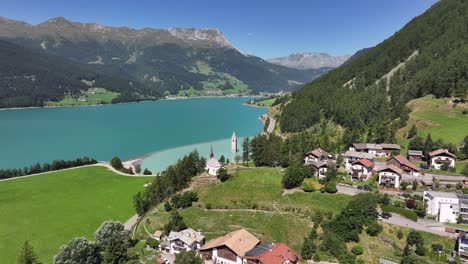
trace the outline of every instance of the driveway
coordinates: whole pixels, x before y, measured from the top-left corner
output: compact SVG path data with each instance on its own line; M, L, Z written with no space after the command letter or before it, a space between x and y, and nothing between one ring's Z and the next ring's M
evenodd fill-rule
M442 225L434 225L431 223L424 221L419 220L418 222L415 222L400 215L395 213L392 213L392 217L388 219L384 219L382 220L383 222L404 227L410 228L415 230L427 232L432 233L438 235L445 236L453 238L457 238L458 236L456 234L448 233L444 231L444 226Z

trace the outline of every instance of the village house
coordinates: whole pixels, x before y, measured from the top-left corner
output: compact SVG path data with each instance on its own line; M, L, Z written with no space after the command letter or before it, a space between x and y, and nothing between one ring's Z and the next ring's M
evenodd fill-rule
M258 239L246 230L245 229L241 229L236 231L229 233L227 235L208 241L199 251L205 261L211 261L215 264L244 264L243 258L248 251L252 249L260 243Z
M247 260L247 264L295 264L299 262L299 256L291 249L287 245L283 243L261 243L246 253L243 259Z
M315 176L321 178L325 177L325 175L329 166L334 166L334 156L320 148L310 151L305 154L305 165L308 165L313 167L315 172Z
M379 185L384 186L388 188L399 188L402 176L403 171L399 168L393 165L386 165L378 171L379 179Z
M431 216L435 216L438 221L444 223L456 223L460 210L459 206L460 200L456 193L446 192L424 191L423 197L425 202L427 205L426 213Z
M213 149L211 146L210 153L210 157L206 162L205 171L209 174L215 176L216 176L218 171L222 166L219 161L215 158L213 150Z
M364 181L368 179L372 174L373 169L375 164L371 161L367 159L360 159L360 160L353 162L351 168L351 179L353 180Z
M354 143L349 147L349 151L358 152L362 152L371 154L375 156L390 156L393 154L399 154L401 149L400 145L394 144L390 144L384 143L380 144L366 143Z
M419 150L409 150L407 156L409 161L413 162L418 161L422 161L424 157L423 152Z
M466 231L460 230L458 238L458 241L457 246L458 244L457 251L458 255L465 260L468 259L468 232Z
M204 235L200 232L194 230L190 228L176 232L171 231L167 239L170 244L170 249L169 253L173 254L177 254L183 251L199 250L204 244L205 240Z
M405 158L404 156L400 155L396 155L387 161L387 165L393 165L403 170L403 172L408 174L412 176L419 176L420 174L420 169L415 165Z
M160 230L156 230L154 234L153 235L154 239L158 240L159 242L162 238L163 232Z
M428 165L433 168L437 169L441 169L442 165L447 163L449 167L455 167L456 156L448 151L447 149L439 149L432 152L428 153Z
M315 162L322 161L328 162L328 161L333 159L333 155L320 148L316 148L318 149L315 149L306 153L305 156L305 163L306 165L310 165L311 162Z
M351 168L353 163L361 159L367 159L371 161L374 159L375 155L363 152L359 152L347 150L343 155L345 163L345 167L348 172L351 172Z

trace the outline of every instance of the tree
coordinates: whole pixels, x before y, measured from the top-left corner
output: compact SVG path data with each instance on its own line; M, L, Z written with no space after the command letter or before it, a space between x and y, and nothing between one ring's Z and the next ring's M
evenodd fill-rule
M141 192L138 192L133 198L133 203L136 211L139 216L143 215L150 207L148 200L147 200Z
M430 133L428 133L425 140L424 145L424 151L425 155L426 155L433 150L434 146L434 144Z
M171 202L170 204L167 200L164 204L165 211L168 212L172 211L173 207L172 209Z
M306 167L296 163L294 163L286 169L286 171L283 177L282 181L284 188L289 189L295 188L300 186L305 178L308 176L308 172Z
M378 222L374 220L375 221L373 221L367 225L366 233L370 235L371 236L376 236L381 232L383 228L382 227Z
M40 263L36 254L34 251L34 249L29 243L29 241L25 241L18 256L17 261L18 264L40 264Z
M312 259L313 255L316 253L317 249L317 247L314 241L310 237L306 237L304 240L303 245L301 252L301 255L303 259L307 260Z
M408 182L403 181L402 183L401 181L400 188L402 191L405 191L409 184L408 183Z
M381 198L379 202L383 205L389 205L391 201L390 195L386 193L384 193Z
M121 241L120 236L117 232L117 234L113 234L108 238L107 239L107 245L106 245L102 254L103 256L103 263L106 264L122 264L126 262L129 258L128 255L128 251L129 245L128 240L122 240Z
M423 140L420 136L416 136L410 140L408 145L408 149L413 150L424 150L424 144Z
M101 224L101 226L96 230L95 234L95 240L96 244L100 249L105 250L110 242L115 239L121 241L125 242L125 244L128 248L130 244L130 231L125 229L123 223L116 221L106 221Z
M143 172L143 175L152 175L152 172L147 168L145 168Z
M241 158L239 155L236 155L234 158L235 163L238 164L240 162Z
M227 169L226 169L223 167L221 168L217 171L217 178L222 182L223 182L227 181L230 177L229 173L228 173Z
M113 157L110 163L111 163L111 166L117 170L122 170L123 168L122 162L120 158L116 156L117 157Z
M250 155L250 146L249 139L250 138L246 137L243 142L242 147L243 145L243 149L242 160L244 164L248 164Z
M223 164L226 162L226 157L225 159L224 155L221 155L219 159L219 161L222 165Z
M169 219L169 221L164 227L164 231L167 236L170 232L171 231L175 231L177 232L187 228L187 227L183 220L182 216L180 216L177 210L173 210Z
M416 126L415 127L414 123L408 132L407 138L409 139L412 138L417 135L418 132Z
M101 255L97 246L89 241L85 238L79 237L71 240L68 244L61 246L58 253L54 256L53 261L54 264L97 264L101 263Z
M197 256L195 251L184 251L177 254L175 259L174 264L202 264L202 259L198 256Z
M422 256L425 254L424 245L424 240L422 236L419 232L413 230L408 234L407 241L407 246L412 247L416 247L416 249L415 253L421 256Z
M417 190L418 185L418 181L417 180L413 180L412 185L412 190L415 191Z
M460 149L460 151L464 156L465 159L468 159L468 135L466 136L465 136L463 141L462 146Z

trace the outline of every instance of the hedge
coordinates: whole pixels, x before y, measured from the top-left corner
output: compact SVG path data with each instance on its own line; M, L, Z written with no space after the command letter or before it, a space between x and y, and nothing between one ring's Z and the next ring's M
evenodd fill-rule
M418 218L417 214L413 211L409 209L397 207L390 205L382 205L382 208L383 212L391 212L396 213L413 221L417 222Z

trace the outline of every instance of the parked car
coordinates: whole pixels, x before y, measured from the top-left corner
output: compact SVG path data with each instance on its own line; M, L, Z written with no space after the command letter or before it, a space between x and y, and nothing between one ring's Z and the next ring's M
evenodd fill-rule
M370 191L370 188L367 186L358 186L357 189L360 190L366 191Z
M392 214L388 212L383 212L382 215L383 218L388 219L393 216L392 215Z

